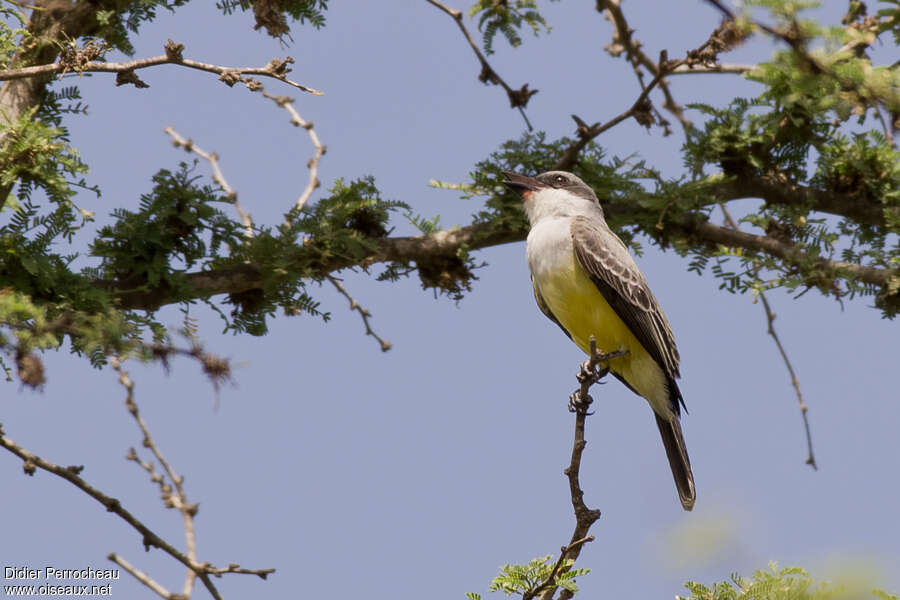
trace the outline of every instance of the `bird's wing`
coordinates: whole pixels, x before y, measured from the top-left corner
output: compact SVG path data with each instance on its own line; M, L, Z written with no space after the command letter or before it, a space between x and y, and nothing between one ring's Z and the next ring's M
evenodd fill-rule
M572 222L571 233L576 257L581 266L609 304L645 349L674 383L674 378L679 376L679 356L670 326L658 302L650 290L643 275L633 261L624 245L605 224L599 225L584 217L575 217Z
M552 321L571 339L571 335L561 324L552 312L541 294L535 281L533 276L531 277L535 299L540 310Z

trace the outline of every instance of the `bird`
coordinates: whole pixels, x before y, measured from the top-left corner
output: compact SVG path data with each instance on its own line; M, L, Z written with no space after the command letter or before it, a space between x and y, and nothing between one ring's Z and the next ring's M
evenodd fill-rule
M574 174L563 171L549 171L533 177L505 171L503 184L521 195L530 226L526 246L526 256L537 306L550 320L556 323L581 350L590 354L590 337L595 337L597 349L606 354L622 353L608 360L609 371L628 388L648 401L654 413L682 507L689 512L693 508L696 497L693 475L680 422L684 400L675 379L680 378L679 355L670 324L625 244L607 225L601 204L594 190Z

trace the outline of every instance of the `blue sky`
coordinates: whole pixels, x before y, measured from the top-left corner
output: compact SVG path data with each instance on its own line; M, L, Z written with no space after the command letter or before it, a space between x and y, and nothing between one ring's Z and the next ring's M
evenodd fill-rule
M235 575L216 581L224 596L381 596L461 599L466 591L484 592L500 565L558 552L574 526L565 477L574 420L565 409L581 354L533 304L522 242L487 249L473 290L459 305L421 290L416 280L382 284L361 273L341 273L349 290L373 315L373 327L395 347L383 355L343 298L327 287L312 290L333 320L278 317L265 338L222 336L219 318L201 307L195 310L207 348L235 361L235 383L215 392L191 362L180 359L166 375L159 366L129 363L140 408L164 454L184 477L189 499L201 503L196 525L200 557L213 563L278 569L268 581ZM900 591L900 538L896 390L896 322L884 321L865 299L839 304L811 293L796 301L781 292L769 296L809 407L819 472L804 465L806 448L796 399L759 305L718 290L715 279L686 272L686 260L648 246L639 263L672 323L682 357L682 389L690 413L682 420L698 489L694 512L682 512L647 403L614 381L594 392L597 414L589 419L581 479L587 504L603 511L578 564L593 571L579 581L585 596L672 598L689 578L708 582L777 563L807 566L819 577L834 578L865 563L888 591ZM431 178L465 183L473 164L524 130L501 89L477 82L478 64L450 17L424 3L332 3L325 29L296 28L289 48L253 30L250 15L223 17L208 3L195 3L144 28L136 40L137 56L160 55L167 37L186 44L185 57L227 65L260 65L288 53L296 60L292 77L326 93L320 97L298 94L295 106L329 148L319 167L325 190L338 177L373 175L385 198L402 200L447 226L466 223L479 204L427 186ZM275 224L305 186L311 148L303 130L289 126L287 113L255 93L226 87L209 74L166 66L141 72L150 89L113 88L113 77L99 75L79 81L91 114L70 120L72 135L104 196L81 196L82 206L102 216L117 207L134 207L156 170L189 158L162 132L167 125L219 155L225 175L257 222ZM141 441L114 375L60 351L47 356L48 384L41 394L8 383L0 421L9 437L52 462L85 465L84 478L116 498L166 538L182 545L180 515L163 509L145 473L122 457ZM554 3L544 9L553 31L513 51L498 39L492 65L515 88L526 82L541 91L529 103L528 118L551 138L573 134L572 113L594 123L626 110L639 92L630 68L603 52L612 28L590 5ZM18 458L0 456L4 490L3 566L110 567L105 555L115 551L174 591L181 587L183 569L160 551L143 552L140 536L74 487L44 472L24 478ZM649 56L666 47L673 58L700 44L718 23L718 14L703 3L635 2L624 7ZM667 139L627 122L597 139L614 156L638 155L671 176L680 173L679 132ZM755 86L734 76L673 78L677 100L723 103L735 94L752 95ZM155 597L127 576L112 585L116 597ZM726 60L745 63L768 55L768 43L741 48ZM160 312L162 321L178 326L181 314L171 308ZM289 87L264 80L270 93L295 94ZM411 226L397 221L395 234L412 234ZM843 2L827 14L838 21Z

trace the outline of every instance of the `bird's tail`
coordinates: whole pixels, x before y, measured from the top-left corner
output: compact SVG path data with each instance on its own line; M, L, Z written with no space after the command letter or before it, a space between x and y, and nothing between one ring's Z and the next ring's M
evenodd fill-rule
M685 510L690 511L693 507L696 497L692 471L678 416L674 414L671 422L654 413L682 505Z

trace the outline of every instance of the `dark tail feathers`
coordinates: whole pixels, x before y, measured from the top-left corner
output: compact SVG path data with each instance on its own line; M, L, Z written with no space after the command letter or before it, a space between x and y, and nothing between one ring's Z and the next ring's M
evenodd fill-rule
M672 421L667 421L654 413L673 475L682 506L685 510L690 511L693 507L696 497L692 472L678 416L674 414Z

